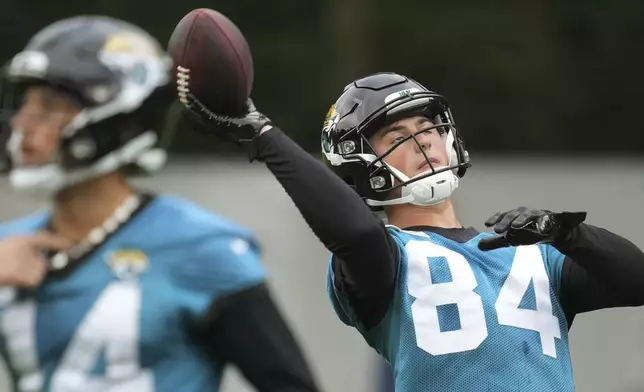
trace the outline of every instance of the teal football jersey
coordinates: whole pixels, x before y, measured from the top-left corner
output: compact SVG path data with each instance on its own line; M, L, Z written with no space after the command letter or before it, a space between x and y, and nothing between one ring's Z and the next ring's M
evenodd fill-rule
M3 353L14 379L16 392L50 391L189 392L218 391L223 364L212 361L190 334L191 327L215 299L261 283L265 278L265 272L260 264L257 244L251 233L189 202L173 197L158 196L68 275L47 278L37 290L30 292L3 287L0 297L2 311L0 327L0 341ZM33 232L44 227L48 218L45 212L0 225L0 237Z
M566 317L558 299L559 286L564 256L550 245L536 245L504 248L482 252L477 246L479 240L492 234L482 233L462 244L431 232L404 231L390 226L388 230L400 249L396 287L390 308L380 324L367 331L356 318L349 303L333 282L333 269L329 268L328 291L334 309L343 322L358 329L364 338L392 367L396 392L452 392L463 391L526 392L565 392L574 390Z

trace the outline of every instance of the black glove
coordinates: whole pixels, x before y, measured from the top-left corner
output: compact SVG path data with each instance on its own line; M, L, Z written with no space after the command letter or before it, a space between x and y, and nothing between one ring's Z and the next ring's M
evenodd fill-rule
M193 95L189 94L187 98L187 103L183 104L184 108L182 114L192 128L196 131L201 133L214 134L219 138L227 142L232 142L244 148L247 152L251 161L256 157L257 153L256 139L261 129L272 124L270 119L256 109L251 99L249 97L244 113L238 117L234 117L213 113Z
M504 213L496 213L485 222L486 227L494 226L494 230L498 235L483 239L478 244L479 249L486 251L511 246L527 245L539 243L556 243L565 240L572 229L582 223L586 218L586 212L568 212L554 213L548 210L532 209L525 207L521 207Z

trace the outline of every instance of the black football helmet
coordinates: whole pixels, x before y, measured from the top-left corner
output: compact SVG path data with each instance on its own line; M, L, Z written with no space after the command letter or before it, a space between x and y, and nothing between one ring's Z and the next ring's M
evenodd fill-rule
M344 179L373 209L379 210L386 205L409 203L420 205L431 205L439 203L449 197L458 184L458 179L463 176L470 165L469 156L457 131L447 100L439 94L430 90L413 80L395 73L377 73L357 80L346 86L342 94L330 108L324 122L321 140L324 159L334 172ZM383 159L402 143L412 138L420 146L415 136L431 129L439 129L444 137L449 157L449 164L445 167L434 167L421 147L430 169L413 178L409 178L397 169L386 163ZM385 154L377 155L368 140L379 128L411 116L425 116L435 124L410 135L393 146ZM401 188L401 197L392 199L391 190Z
M125 167L136 167L145 171L156 170L165 164L165 151L156 148L158 136L156 132L173 100L171 80L172 61L157 41L145 31L127 22L103 16L79 16L59 21L46 27L35 35L21 52L15 55L3 70L3 120L7 121L20 106L19 96L28 86L47 85L75 100L82 109L64 129L60 147L48 164L36 167L21 166L20 148L21 130L12 130L7 146L11 160L10 179L13 186L19 189L55 192L70 185Z

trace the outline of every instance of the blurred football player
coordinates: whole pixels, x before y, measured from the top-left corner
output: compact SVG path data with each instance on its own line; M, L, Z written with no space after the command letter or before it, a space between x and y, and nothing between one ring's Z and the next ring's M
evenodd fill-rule
M395 391L573 391L574 387L567 333L576 314L609 307L644 305L644 254L632 243L608 231L583 223L586 213L560 213L523 207L492 216L484 225L493 227L494 233L481 233L460 224L450 198L469 166L469 158L445 97L404 76L392 73L378 73L349 83L328 113L322 132L322 153L331 170L301 149L249 103L248 114L237 119L211 113L193 97L185 113L195 126L246 146L250 159L264 162L289 194L316 235L333 254L329 266L328 293L336 313L344 323L357 329L365 339L393 368ZM389 224L385 225L371 209L384 211Z
M225 363L233 363L259 391L316 391L315 384L299 347L270 296L256 238L250 232L187 201L174 197L154 195L133 190L124 177L132 167L151 172L162 167L166 154L157 148L157 130L172 100L170 77L172 65L156 40L136 26L111 18L90 16L62 20L41 30L11 61L6 70L7 86L24 92L11 121L12 133L8 146L13 164L9 178L13 188L52 200L52 211L41 212L0 225L0 280L2 284L0 342L17 391L130 391L135 392L218 391Z

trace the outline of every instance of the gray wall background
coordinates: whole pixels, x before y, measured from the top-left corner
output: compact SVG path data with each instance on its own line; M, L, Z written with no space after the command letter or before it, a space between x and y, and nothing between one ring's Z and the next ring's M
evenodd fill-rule
M326 298L325 287L327 253L305 223L279 184L261 164L250 164L241 160L175 160L156 177L136 180L136 184L157 191L180 195L191 199L254 230L263 242L266 265L271 273L271 282L277 300L294 329L324 390L336 392L358 392L377 391L377 359L358 334L337 319ZM570 159L566 160L548 157L494 159L474 156L472 169L463 180L455 198L460 218L464 225L483 229L482 223L493 213L524 205L557 210L584 210L589 212L588 222L608 229L625 236L640 246L644 246L644 232L641 227L644 202L644 160L602 156ZM584 392L625 392L644 391L644 308L606 310L578 316L571 332L571 343L577 390ZM11 192L5 179L0 179L0 221L12 218L44 205L20 197ZM252 391L235 370L231 369L227 374L224 383L224 392ZM0 392L8 391L7 385L0 385ZM6 378L0 373L0 382Z

